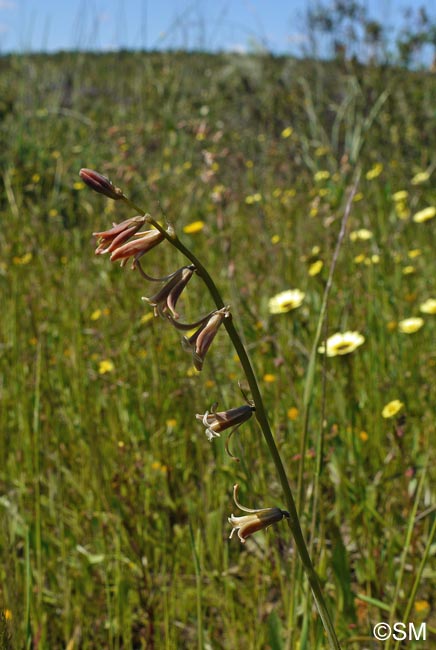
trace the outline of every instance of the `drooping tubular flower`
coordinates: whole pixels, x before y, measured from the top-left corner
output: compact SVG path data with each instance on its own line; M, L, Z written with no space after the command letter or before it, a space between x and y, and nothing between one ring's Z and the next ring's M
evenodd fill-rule
M227 306L217 310L214 310L196 322L191 324L183 323L179 322L167 312L167 319L173 324L176 329L183 330L191 330L196 327L198 328L190 337L184 336L182 340L182 344L185 349L192 353L194 366L198 371L202 370L204 359L209 348L216 335L219 328L225 318L231 317L230 312L230 307Z
M118 224L114 223L112 228L108 230L99 232L94 232L93 235L98 238L98 245L95 252L97 254L103 254L108 252L112 252L130 239L133 235L137 233L146 222L145 216L136 216L123 221Z
M220 327L224 319L230 317L230 310L228 306L214 311L207 320L203 322L195 333L189 337L184 337L183 344L188 351L192 351L194 367L199 371L201 371L206 354Z
M178 299L196 270L195 265L190 265L181 268L167 278L166 284L155 294L151 298L143 297L142 299L154 307L154 311L155 315L165 316L168 312L173 319L178 319L179 315L176 311L176 304Z
M141 258L146 253L163 241L165 237L160 231L152 229L141 233L137 233L134 238L121 245L114 249L109 260L114 261L121 260L121 266L125 265L130 257L134 257L132 268L135 268L135 262Z
M241 542L245 543L246 538L250 535L260 530L267 528L273 524L285 518L290 518L289 512L280 509L276 507L261 509L250 509L243 506L239 503L237 497L239 487L237 483L233 489L233 498L236 505L239 509L250 514L239 517L235 517L233 514L227 519L232 526L232 530L229 537L231 539L235 531L238 531L238 536Z
M215 437L219 437L221 432L230 428L234 430L249 419L255 410L255 407L247 404L221 412L216 411L217 404L213 404L211 411L207 411L203 414L196 414L196 419L201 420L206 429L206 434L209 441L210 441Z
M114 200L124 199L125 197L121 189L115 186L108 178L96 171L86 168L82 168L79 173L81 178L85 184L95 191L104 195Z

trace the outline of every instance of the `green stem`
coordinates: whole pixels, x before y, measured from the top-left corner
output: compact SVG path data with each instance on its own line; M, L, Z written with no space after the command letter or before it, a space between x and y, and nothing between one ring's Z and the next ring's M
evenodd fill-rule
M360 171L358 171L346 203L336 244L331 263L328 277L324 292L320 313L310 355L305 384L303 400L304 414L304 423L300 443L300 456L297 489L297 496L298 508L301 513L304 506L304 478L305 456L309 428L310 410L314 386L317 351L321 338L323 325L326 317L330 292L333 284L333 277L339 256L339 254L346 232L346 228L351 211L352 203L357 190L360 177ZM317 447L317 452L321 451L321 444L318 440ZM318 457L317 464L321 462L322 458ZM322 429L320 435L322 437Z
M246 349L231 318L226 318L223 322L235 349L238 355L249 385L253 401L256 409L255 413L277 471L284 495L286 506L290 516L287 521L290 528L316 603L318 610L332 649L340 650L340 645L335 632L334 627L323 596L320 582L310 558L300 524L294 499L284 466L270 427L262 397L256 377ZM224 308L224 302L213 280L207 270L197 258L177 237L172 228L168 231L150 216L148 216L147 222L161 232L170 243L190 260L196 266L197 274L201 277L209 291L218 309Z

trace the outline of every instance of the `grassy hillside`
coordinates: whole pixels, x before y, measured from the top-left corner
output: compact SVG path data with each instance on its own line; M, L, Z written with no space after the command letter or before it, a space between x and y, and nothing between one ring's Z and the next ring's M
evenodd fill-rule
M90 192L77 175L82 166L102 171L134 201L163 222L162 209L180 237L205 264L222 293L252 359L273 431L300 509L301 523L342 645L353 650L375 647L372 628L379 621L427 622L427 640L408 643L408 648L430 649L436 629L434 593L434 500L436 365L435 255L436 76L421 72L237 55L125 53L104 55L68 54L0 58L0 161L2 181L0 201L0 647L80 650L144 648L320 649L328 646L286 524L281 522L240 544L226 517L240 513L232 500L232 484L240 484L240 502L250 508L286 507L275 470L254 417L233 436L229 447L239 463L226 454L226 435L209 442L196 416L218 402L221 411L244 403L237 383L247 384L224 329L220 330L198 375L175 330L140 299L157 291L137 273L94 254L94 232L135 215L127 206ZM358 168L362 172L333 277L322 338L345 331L357 331L366 341L349 354L329 357L317 351L314 384L308 409L308 365L348 193ZM192 322L214 307L201 281L195 276L180 301L182 320ZM151 276L165 276L187 262L166 242L145 256L143 266ZM290 288L306 293L301 306L283 313L270 314L270 298ZM401 647L393 638L385 650Z

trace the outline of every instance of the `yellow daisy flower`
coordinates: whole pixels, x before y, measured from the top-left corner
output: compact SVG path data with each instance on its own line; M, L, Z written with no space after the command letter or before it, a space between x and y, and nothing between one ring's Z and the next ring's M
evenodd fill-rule
M353 242L358 240L363 241L370 240L373 236L372 232L367 229L363 228L358 230L350 232L350 238Z
M183 231L186 234L195 234L201 232L204 228L205 224L202 220L198 220L184 226Z
M430 173L427 171L423 171L425 172L420 172L415 175L411 180L411 184L413 185L417 185L421 184L425 182L430 179Z
M376 178L382 173L383 169L383 165L380 163L376 163L366 174L366 179L368 180L372 180Z
M325 180L328 180L330 177L330 172L327 170L321 170L317 172L316 172L314 176L314 180L317 182Z
M425 302L421 304L419 308L422 313L429 314L436 314L436 299L430 298L425 301Z
M299 307L302 303L306 294L298 289L284 291L272 297L269 301L269 312L272 314L279 314L288 312Z
M420 613L428 611L430 609L430 605L428 601L424 600L419 600L414 603L414 608L417 613Z
M299 416L299 412L298 408L294 407L290 407L287 412L287 414L288 418L292 421L295 421Z
M412 317L405 319L401 320L398 324L398 328L400 332L407 334L414 333L421 329L424 324L424 320L419 317Z
M413 221L417 223L422 223L431 219L435 217L436 215L436 207L432 206L428 206L430 207L425 208L422 210L415 213L413 217Z
M105 374L114 370L114 365L112 361L110 360L101 360L99 364L99 368L98 370L99 374Z
M321 271L323 267L323 261L321 260L316 260L309 266L308 273L311 277L318 275Z
M408 191L406 190L399 190L392 195L393 200L396 202L401 202L405 201L408 197Z
M321 345L317 351L323 354L325 353L330 357L349 354L354 351L365 342L365 338L357 331L347 331L342 333L338 332L328 338L326 342Z
M387 404L384 407L382 411L382 417L385 418L390 418L394 416L402 409L404 405L400 400L396 399L396 400L391 401Z

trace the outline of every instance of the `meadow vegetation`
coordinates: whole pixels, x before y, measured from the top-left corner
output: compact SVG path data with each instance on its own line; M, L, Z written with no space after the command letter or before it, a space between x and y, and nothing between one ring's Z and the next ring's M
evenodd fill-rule
M236 535L229 541L233 483L240 484L240 502L251 508L285 507L276 474L254 418L233 435L231 446L240 463L226 455L224 435L209 442L196 416L218 401L220 411L243 403L238 383L244 375L223 329L215 339L200 374L195 371L177 333L140 299L156 292L139 274L94 254L94 233L133 215L125 206L92 193L77 176L81 166L100 170L157 219L166 217L213 275L247 347L261 385L270 422L300 508L302 526L342 645L353 650L375 647L371 627L380 620L427 622L427 639L406 646L429 650L435 633L434 494L436 376L435 193L435 75L391 67L258 56L125 52L100 55L7 56L0 59L0 158L2 189L0 196L0 648L118 650L131 648L318 649L328 647L286 524L281 522L240 544ZM326 345L317 355L306 437L304 400L309 358L347 194L358 167L362 171L333 280L322 337L351 331L359 335L345 356ZM199 278L194 277L180 302L183 315L190 322L214 308ZM187 263L166 241L144 258L144 269L160 277ZM305 294L294 303L276 297L291 288Z

